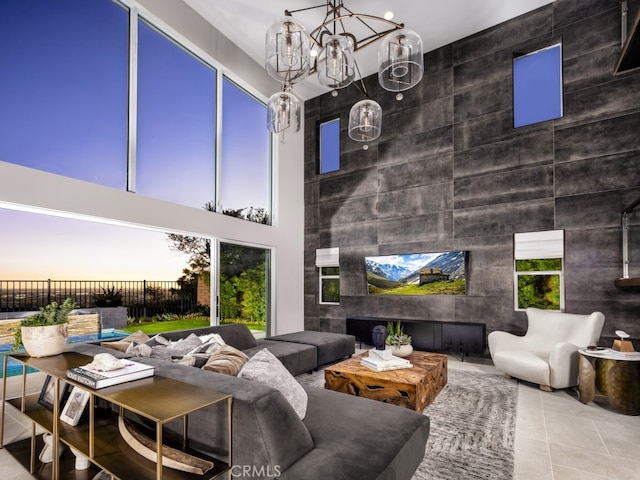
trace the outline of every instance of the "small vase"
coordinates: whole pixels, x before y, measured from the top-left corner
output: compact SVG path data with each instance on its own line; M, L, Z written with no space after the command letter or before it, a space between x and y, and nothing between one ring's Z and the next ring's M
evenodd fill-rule
M413 351L413 347L409 344L410 345L403 345L397 346L395 345L391 346L392 353L394 356L401 357L406 357L410 355Z
M43 357L56 355L63 352L67 343L68 333L68 324L59 324L40 326L21 326L22 342L28 354L33 357Z

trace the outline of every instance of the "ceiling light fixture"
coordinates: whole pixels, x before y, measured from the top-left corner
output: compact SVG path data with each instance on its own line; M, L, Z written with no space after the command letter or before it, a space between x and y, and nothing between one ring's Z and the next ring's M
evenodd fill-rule
M400 92L413 87L422 80L423 68L422 40L416 33L391 20L393 13L389 12L383 17L354 13L346 7L341 0L328 0L323 4L297 10L285 10L285 16L275 21L266 32L265 68L271 77L283 84L282 91L272 96L267 105L269 131L282 135L283 142L285 131L294 132L299 130L299 100L290 92L292 85L303 80L310 74L317 73L319 83L333 89L332 95L337 95L337 91L353 83L364 95L365 99L355 104L350 111L348 131L351 139L361 142L368 142L377 139L381 132L382 109L379 104L369 97L355 58L355 52L381 39L378 54L378 82L385 90L397 93L397 99L403 98ZM308 34L306 28L291 16L295 13L319 8L325 8L325 16L322 22Z

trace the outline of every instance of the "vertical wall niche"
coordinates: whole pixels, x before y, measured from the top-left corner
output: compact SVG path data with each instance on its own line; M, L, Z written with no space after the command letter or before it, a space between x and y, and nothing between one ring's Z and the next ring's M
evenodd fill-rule
M317 122L339 115L345 126L350 106L358 99L358 92L349 88L336 97L327 94L305 102L305 327L312 330L345 331L346 316L366 316L485 323L487 334L493 330L526 331L526 314L514 310L513 233L563 229L566 247L564 262L566 312L580 313L600 311L605 313L604 344L617 328L640 338L640 294L614 287L622 266L620 212L640 195L640 136L636 135L640 117L640 73L612 76L620 50L620 12L618 3L584 0L578 9L574 0L557 0L551 4L477 34L425 54L425 77L399 101L378 87L375 76L366 79L370 96L381 104L383 111L382 136L365 151L341 131L341 170L318 176ZM467 289L465 296L374 296L367 293L364 257L388 254L448 250L469 250ZM514 54L554 38L562 38L563 60L564 117L513 129L512 90L512 63ZM318 305L318 273L314 263L315 248L340 247L340 305ZM635 18L640 2L630 2L630 18Z

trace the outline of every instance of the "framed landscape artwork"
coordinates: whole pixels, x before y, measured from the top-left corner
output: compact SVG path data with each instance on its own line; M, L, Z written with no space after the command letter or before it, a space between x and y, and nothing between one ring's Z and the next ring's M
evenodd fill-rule
M448 251L447 252L417 253L365 257L367 286L369 294L396 295L466 295L466 267L468 260L468 251Z

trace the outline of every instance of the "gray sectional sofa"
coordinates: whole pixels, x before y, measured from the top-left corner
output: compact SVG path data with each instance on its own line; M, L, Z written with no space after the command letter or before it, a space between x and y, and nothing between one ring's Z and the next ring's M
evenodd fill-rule
M280 390L271 386L237 377L173 363L155 358L137 358L138 361L154 365L156 374L233 395L232 420L232 478L303 480L327 479L338 480L409 480L423 459L430 426L428 417L400 407L318 388L304 387L308 397L306 415L301 420ZM351 349L356 344L352 339L335 337L332 343L329 338L334 335L301 332L258 342L247 337L242 326L230 325L162 334L167 338L176 340L189 334L219 333L227 343L251 356L264 348L269 349L292 372L304 372L318 368L318 350L322 362L332 355L340 355L334 361L350 354L343 354L340 340L351 341ZM228 440L225 427L226 415L224 407L215 405L190 415L188 437L190 447L212 457L224 456ZM108 352L120 357L128 354L92 344L74 344L69 349L89 355ZM180 438L182 423L167 424L165 436Z

